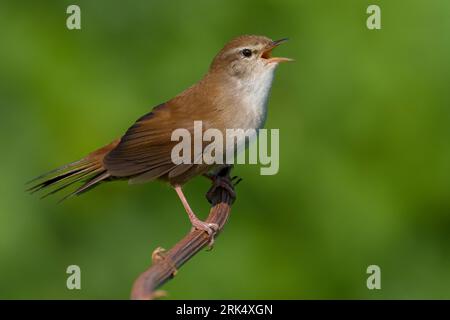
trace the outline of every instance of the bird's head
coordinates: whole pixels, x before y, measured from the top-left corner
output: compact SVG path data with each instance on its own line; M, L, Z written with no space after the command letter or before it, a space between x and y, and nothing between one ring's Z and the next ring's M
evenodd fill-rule
M245 35L236 38L228 42L216 56L211 64L210 71L215 72L225 72L230 75L237 78L242 79L259 77L272 72L279 63L283 62L292 61L292 59L281 57L272 57L272 50L288 40L284 39L274 41L269 38L263 36Z

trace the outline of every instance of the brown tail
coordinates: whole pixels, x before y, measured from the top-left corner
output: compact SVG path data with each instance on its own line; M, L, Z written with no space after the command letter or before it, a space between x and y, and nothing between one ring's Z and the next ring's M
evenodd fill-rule
M43 190L53 189L42 196L41 198L44 198L70 186L75 183L81 181L85 183L79 187L79 188L65 196L61 201L62 201L72 196L80 194L87 191L97 185L102 181L110 177L110 175L104 167L103 164L103 157L118 145L119 139L91 153L82 159L68 164L46 173L28 182L29 183L36 183L26 191L33 193Z

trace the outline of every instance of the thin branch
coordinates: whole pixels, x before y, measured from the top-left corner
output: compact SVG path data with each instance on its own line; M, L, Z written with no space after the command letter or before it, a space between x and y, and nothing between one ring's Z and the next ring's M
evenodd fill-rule
M179 268L196 254L209 244L210 239L206 232L198 230L192 230L172 248L167 251L159 247L152 253L152 265L135 280L131 294L131 299L142 300L151 300L165 295L162 291L155 291L166 282L175 276ZM231 206L234 200L234 191L229 174L230 168L221 171L218 175L219 178L226 182L231 189L219 184L214 183L207 195L208 200L212 203L212 207L206 222L212 223L216 223L219 227L215 235L216 238L222 230L227 221L230 214Z

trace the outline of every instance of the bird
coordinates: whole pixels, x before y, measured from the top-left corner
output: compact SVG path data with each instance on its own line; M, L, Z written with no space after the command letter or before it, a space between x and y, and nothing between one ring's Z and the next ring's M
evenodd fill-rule
M131 184L160 180L167 183L175 190L187 213L193 228L205 231L212 238L218 228L217 224L207 223L199 219L190 206L183 192L183 186L196 176L206 175L221 166L217 164L174 163L171 158L171 151L176 142L171 139L172 132L178 128L185 128L192 133L194 121L202 121L204 129L215 128L223 132L228 128L259 129L263 127L266 119L268 100L275 70L280 63L292 61L292 59L272 56L272 50L288 40L285 38L275 41L265 36L251 35L243 35L230 40L214 57L207 73L196 83L168 101L158 105L141 117L127 130L123 136L75 161L39 176L29 182L32 186L28 189L31 193L47 190L43 197L56 193L76 183L83 183L61 200L85 193L102 183L117 180L127 180Z

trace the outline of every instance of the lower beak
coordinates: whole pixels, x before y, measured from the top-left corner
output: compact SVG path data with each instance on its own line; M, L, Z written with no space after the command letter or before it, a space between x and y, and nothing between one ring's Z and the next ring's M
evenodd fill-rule
M277 63L294 61L295 60L289 58L283 57L272 57L272 50L288 40L287 38L286 38L274 41L268 45L268 46L263 52L261 56L261 58L266 59L268 64L269 63Z
M284 57L274 57L270 58L268 62L271 63L277 63L286 62L290 62L294 61L293 59Z

